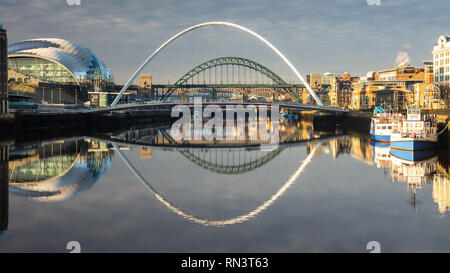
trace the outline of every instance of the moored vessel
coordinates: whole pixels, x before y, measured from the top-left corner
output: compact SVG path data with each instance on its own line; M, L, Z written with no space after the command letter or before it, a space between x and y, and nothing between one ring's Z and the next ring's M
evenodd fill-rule
M436 148L438 140L437 128L437 124L430 115L423 115L420 109L416 108L412 108L407 110L407 118L401 122L401 125L393 130L391 136L391 153L397 155L401 154L401 157L410 160L417 160L416 155L412 152L432 150Z
M393 129L399 127L402 118L401 114L391 113L386 113L382 107L378 106L374 108L374 114L371 119L370 132L370 136L373 141L380 142L390 142L391 135Z

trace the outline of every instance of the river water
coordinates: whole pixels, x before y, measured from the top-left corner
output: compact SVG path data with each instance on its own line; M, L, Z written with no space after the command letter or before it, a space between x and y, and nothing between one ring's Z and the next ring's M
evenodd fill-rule
M450 252L450 180L448 162L448 151L434 151L419 162L410 162L391 156L388 147L371 143L368 135L348 132L339 127L326 131L319 131L310 120L284 121L280 124L279 145L271 150L260 149L258 143L250 141L208 141L174 142L167 133L167 126L138 128L121 132L101 135L4 144L2 166L3 174L1 198L0 252L70 252L66 248L69 241L78 241L82 252L369 252L366 247L369 241L378 241L382 252Z

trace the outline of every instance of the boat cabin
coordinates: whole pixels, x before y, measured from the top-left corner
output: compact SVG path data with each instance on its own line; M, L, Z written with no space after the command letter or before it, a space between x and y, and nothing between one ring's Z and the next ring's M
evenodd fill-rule
M421 119L421 112L420 108L409 108L407 111L407 120L416 121L420 121Z

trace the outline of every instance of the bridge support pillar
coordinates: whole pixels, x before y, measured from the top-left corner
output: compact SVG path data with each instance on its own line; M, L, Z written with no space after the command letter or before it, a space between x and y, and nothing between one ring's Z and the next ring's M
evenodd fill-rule
M279 99L279 94L280 93L277 92L273 93L272 97L273 101L273 102L277 102Z
M0 146L0 231L6 230L8 226L8 214L9 192L9 166L8 162L9 158L9 146Z
M243 92L243 103L244 103L248 102L248 90L246 87Z
M182 89L181 91L180 98L180 102L185 102L186 100L186 93L185 89Z
M218 90L214 89L212 91L212 100L213 102L217 101L217 91Z
M152 87L150 90L150 94L149 95L151 100L154 100L155 98L155 89Z

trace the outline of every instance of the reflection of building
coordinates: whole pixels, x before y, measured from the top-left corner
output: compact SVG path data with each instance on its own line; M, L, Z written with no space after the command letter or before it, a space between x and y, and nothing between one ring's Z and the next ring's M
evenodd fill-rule
M71 197L92 187L103 174L109 168L112 156L112 151L98 152L89 152L88 143L82 140L69 140L69 141L57 143L49 143L33 149L21 150L14 151L14 155L10 159L12 162L9 169L9 181L11 194L25 196L36 201L45 201L47 202L64 200ZM29 157L34 158L31 160L25 160ZM37 161L35 155L39 155Z
M392 178L398 181L407 183L408 187L414 189L422 187L423 183L430 184L436 171L438 158L437 156L421 161L411 161L403 160L394 156L391 157L392 167Z
M449 37L443 35L439 37L438 42L433 49L433 60L434 64L433 68L434 74L434 82L437 83L446 82L450 82L450 44Z
M0 114L4 114L8 112L8 81L7 60L7 39L6 30L3 29L2 25L0 25Z
M88 49L76 43L61 39L48 38L21 41L10 45L8 51L8 58L9 80L19 84L24 83L33 86L40 86L43 84L57 84L63 86L78 86L80 90L84 91L83 94L87 91L104 91L113 89L113 77L109 68Z
M331 152L332 157L335 159L341 154L349 154L351 151L351 143L350 138L344 138L340 139L333 139L328 142L328 145Z
M438 204L438 209L440 213L445 213L446 211L450 211L450 180L448 179L443 175L436 175L433 180L433 190L432 197L433 195L434 202Z
M356 136L351 136L352 150L352 157L367 163L371 165L373 164L372 155L372 151L370 147L370 138L364 138Z
M383 145L379 143L373 143L372 148L373 159L378 168L389 169L391 168L391 161L390 146L388 145Z
M144 147L141 147L140 150L140 158L144 158L148 159L152 158L152 149Z
M9 155L7 146L1 146L0 149L0 206L0 231L6 230L8 226L8 199L9 194L8 189L8 159Z

